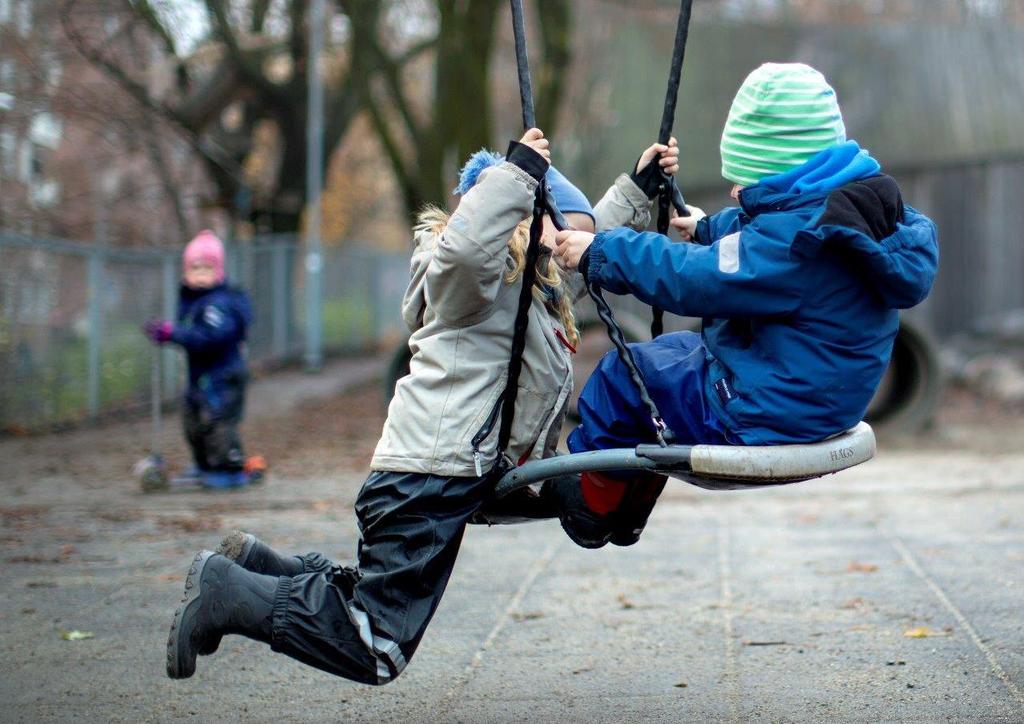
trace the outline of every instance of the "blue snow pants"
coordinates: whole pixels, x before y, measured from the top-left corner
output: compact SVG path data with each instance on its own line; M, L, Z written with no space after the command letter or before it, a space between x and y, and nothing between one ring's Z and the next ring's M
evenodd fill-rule
M669 428L673 431L675 444L739 444L738 440L730 438L721 423L714 415L705 397L705 386L709 357L699 334L692 332L667 333L651 341L629 345L652 398ZM581 392L578 405L581 423L568 437L568 448L573 453L601 449L632 447L638 444L656 442L653 421L617 351L611 350L601 361Z

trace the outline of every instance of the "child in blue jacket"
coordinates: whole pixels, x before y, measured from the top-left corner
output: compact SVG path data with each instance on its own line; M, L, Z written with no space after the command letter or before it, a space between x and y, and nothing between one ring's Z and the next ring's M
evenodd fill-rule
M561 232L555 257L615 294L629 294L676 314L703 318L703 333L681 332L631 346L654 401L680 444L769 445L817 441L851 428L862 418L888 364L899 323L898 310L915 306L928 295L938 265L937 229L928 218L903 203L898 186L857 142L848 140L835 93L820 73L803 64L765 64L748 75L733 101L721 141L722 175L735 184L731 195L740 203L711 216L692 206L690 216L671 220L687 243L675 243L660 234L618 228L595 235L578 232ZM645 474L633 479L589 473L552 482L547 492L559 501L563 527L573 540L584 547L635 543L664 484L664 477ZM580 394L581 423L567 441L572 452L630 446L654 440L652 421L616 352L605 357Z
M245 460L237 428L242 418L247 371L241 348L252 316L249 299L245 292L228 285L225 279L223 244L210 230L199 233L187 246L183 255L183 281L180 292L176 324L160 320L148 322L144 331L157 345L172 342L183 347L188 357L189 382L184 401L184 432L192 452L199 480L205 487L232 487L246 484L249 480L243 469Z

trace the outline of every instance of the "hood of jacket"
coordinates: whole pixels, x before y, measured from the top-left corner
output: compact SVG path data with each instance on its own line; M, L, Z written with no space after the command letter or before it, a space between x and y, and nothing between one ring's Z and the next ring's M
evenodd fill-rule
M854 141L848 141L820 152L805 164L786 173L769 177L741 192L740 199L744 212L752 218L765 213L815 208L806 225L795 233L791 249L793 258L812 258L824 252L837 253L848 259L889 308L906 309L918 304L927 296L936 275L938 263L937 231L933 222L913 208L904 205L898 186L891 177L880 174L880 164Z

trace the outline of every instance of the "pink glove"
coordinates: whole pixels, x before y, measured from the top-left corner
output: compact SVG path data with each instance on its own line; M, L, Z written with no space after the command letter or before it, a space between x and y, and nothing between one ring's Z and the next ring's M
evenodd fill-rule
M173 324L165 320L150 320L144 324L143 329L144 334L157 344L164 344L171 340L173 329Z

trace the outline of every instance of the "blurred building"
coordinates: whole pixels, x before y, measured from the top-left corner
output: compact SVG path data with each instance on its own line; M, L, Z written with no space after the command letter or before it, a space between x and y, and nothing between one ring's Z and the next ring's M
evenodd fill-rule
M52 111L52 92L60 83L62 66L56 54L47 49L53 39L52 33L35 22L32 0L0 0L0 227L11 219L13 209L24 208L43 210L51 209L60 199L61 183L52 173L50 160L61 144L64 124ZM31 214L17 214L16 229L26 232L32 231ZM22 50L35 47L38 54L30 68L24 61Z
M62 14L67 4L34 0L0 0L0 230L89 241L102 237L116 246L178 246L202 221L207 184L186 140L126 95L119 86L82 58L64 31ZM153 40L140 33L132 37L132 51L125 65L146 66L145 83L165 83L159 67L148 69ZM101 3L78 3L91 6L96 26L117 34L120 19ZM124 55L125 47L106 51Z

